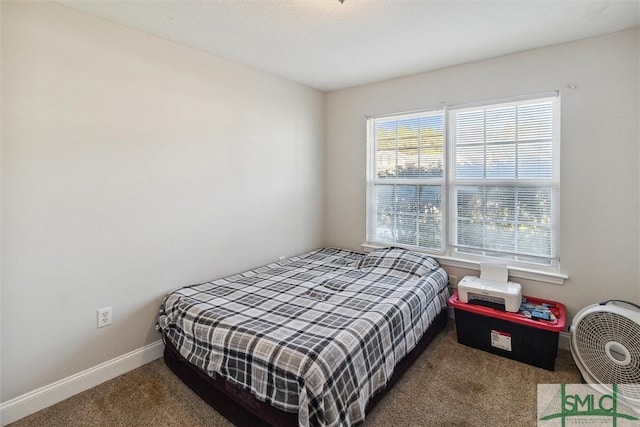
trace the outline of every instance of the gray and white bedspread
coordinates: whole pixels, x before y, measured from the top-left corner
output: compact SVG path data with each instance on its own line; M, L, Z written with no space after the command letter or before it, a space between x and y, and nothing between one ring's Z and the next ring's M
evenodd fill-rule
M431 257L397 248L378 249L366 255L334 248L324 248L222 279L182 288L169 294L161 306L157 327L174 345L187 360L212 376L219 375L275 407L288 412L298 412L299 425L350 425L364 420L366 405L372 395L384 388L396 365L414 347L437 314L446 307L448 295L446 272Z

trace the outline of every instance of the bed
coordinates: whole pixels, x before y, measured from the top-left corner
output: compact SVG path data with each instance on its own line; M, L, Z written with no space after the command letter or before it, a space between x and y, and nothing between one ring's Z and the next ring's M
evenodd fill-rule
M182 287L168 294L161 305L157 325L165 343L165 363L194 391L237 425L305 425L318 426L351 425L360 423L382 395L408 367L434 336L446 324L448 291L446 272L429 256L399 248L383 248L364 254L336 248L322 248L250 271L205 283Z

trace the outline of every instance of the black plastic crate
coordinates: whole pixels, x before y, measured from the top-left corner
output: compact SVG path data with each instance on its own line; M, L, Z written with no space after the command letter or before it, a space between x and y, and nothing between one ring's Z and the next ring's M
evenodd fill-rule
M462 344L538 367L553 371L557 354L559 333L564 327L564 317L553 324L547 322L528 319L518 313L510 313L491 308L459 302L455 293L449 301L454 309L458 342ZM564 306L554 303L562 309L558 311L558 317L564 316Z

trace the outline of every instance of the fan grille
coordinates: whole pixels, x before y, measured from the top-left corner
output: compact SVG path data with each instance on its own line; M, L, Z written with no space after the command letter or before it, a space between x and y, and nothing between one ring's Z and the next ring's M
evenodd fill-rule
M586 314L577 324L574 333L574 342L577 355L581 362L582 367L588 371L590 377L601 384L619 384L619 392L626 397L635 400L640 400L640 346L640 324L626 317L616 313L605 311L597 311Z

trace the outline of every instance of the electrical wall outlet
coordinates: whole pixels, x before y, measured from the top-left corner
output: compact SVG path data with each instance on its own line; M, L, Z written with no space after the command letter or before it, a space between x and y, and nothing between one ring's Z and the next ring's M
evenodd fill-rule
M449 283L452 288L457 288L458 284L458 277L454 275L449 275Z
M97 327L100 328L110 325L111 325L112 321L112 311L111 307L106 307L98 309L97 316Z
M281 262L285 260L285 256L280 255L282 256L279 257L279 261Z

